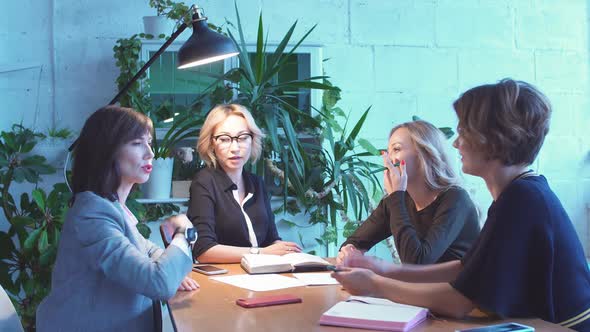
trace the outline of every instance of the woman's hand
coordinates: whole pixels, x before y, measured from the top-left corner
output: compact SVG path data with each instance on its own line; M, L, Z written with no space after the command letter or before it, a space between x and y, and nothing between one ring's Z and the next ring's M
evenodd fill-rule
M332 272L331 276L339 282L343 287L348 292L352 295L371 296L376 296L376 291L375 278L378 276L372 271L367 269L357 268L344 268L344 270L339 272Z
M177 215L171 216L165 220L173 226L174 229L179 229L182 231L186 230L188 228L192 228L193 226L189 219L188 218L185 214L181 214Z
M284 241L276 241L271 245L260 249L260 253L265 254L282 255L291 253L296 252L301 252L301 249L296 243Z
M180 291L190 291L198 289L200 286L196 281L191 278L187 276L187 277L184 278L180 285L178 289Z
M344 258L344 259L341 265L347 267L355 267L359 268L368 269L376 273L377 274L385 276L386 273L390 272L393 268L390 263L377 258L372 256L358 255L352 255Z
M406 165L404 160L400 161L399 166L394 166L394 164L390 158L389 153L384 151L382 154L383 158L384 166L386 169L384 172L384 186L387 194L397 191L406 191L407 187L407 178Z
M344 261L348 258L354 256L363 256L363 252L357 249L354 245L350 244L347 244L341 248L337 256L336 260L336 264L339 265L344 265Z

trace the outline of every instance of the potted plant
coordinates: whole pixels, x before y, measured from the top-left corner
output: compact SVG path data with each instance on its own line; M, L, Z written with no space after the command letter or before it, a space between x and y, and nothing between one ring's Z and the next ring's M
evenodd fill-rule
M144 34L159 38L164 38L166 35L170 35L173 31L174 25L178 20L186 15L189 9L189 7L182 2L177 3L170 0L149 0L149 6L156 9L156 16L143 16L144 30Z
M144 198L163 199L170 197L173 166L173 156L181 141L188 138L196 138L200 127L204 120L206 112L204 105L216 104L225 101L232 93L224 88L219 88L203 95L190 106L183 108L178 106L174 107L170 101L165 101L154 107L149 93L150 87L149 80L145 74L129 88L127 92L119 100L121 106L130 107L150 117L154 125L153 149L155 156L153 163L153 171L148 182L143 187ZM117 65L120 69L120 75L115 80L120 90L137 72L144 65L139 56L141 52L141 38L143 34L134 34L130 38L118 39L113 49Z
M51 273L56 256L58 243L65 213L67 209L71 194L64 183L57 183L48 194L37 187L42 175L55 173L55 169L48 164L43 156L29 154L44 135L14 124L12 131L0 133L0 199L4 216L8 224L7 231L0 231L0 283L7 292L15 307L26 331L35 331L35 315L38 304L48 294L51 284ZM30 194L24 192L17 202L10 192L11 184L24 182L33 184L35 188Z
M275 76L286 65L289 58L315 28L310 29L290 47L292 35L296 27L296 22L292 25L273 52L269 54L263 27L262 14L259 19L256 49L252 54L248 54L238 10L236 4L237 38L228 30L229 35L235 42L239 51L240 67L229 71L220 79L240 84L232 87L238 94L232 101L244 105L251 110L259 125L266 134L263 157L251 170L266 177L269 183L281 182L283 203L274 214L287 213L293 216L303 211L309 224L315 225L320 224L324 226L324 233L316 239L319 244L328 247L336 242L337 222L348 213L358 216L366 212L374 196L368 186L373 186L373 194L380 185L373 173L382 170L382 166L365 162L362 157L379 153L369 142L356 138L367 115L368 109L349 133L340 127L335 114L340 114L347 122L348 118L335 104L340 98L340 90L328 81L326 75L278 83ZM292 105L289 101L294 98L300 89L318 89L324 91L323 106L314 117ZM294 222L278 217L284 223L294 226ZM301 136L312 137L303 143ZM341 133L340 137L334 139L335 133ZM300 236L301 242L309 236ZM279 161L272 156L280 155Z
M73 132L69 129L65 128L59 129L55 128L51 128L47 131L47 135L43 134L39 141L30 153L32 155L41 155L45 157L49 165L58 169L63 169L65 162L68 147L72 142Z

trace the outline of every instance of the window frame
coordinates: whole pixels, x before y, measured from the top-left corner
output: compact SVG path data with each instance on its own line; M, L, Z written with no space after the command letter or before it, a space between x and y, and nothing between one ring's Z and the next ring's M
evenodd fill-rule
M294 54L309 54L310 58L310 77L323 76L323 46L319 44L300 44ZM140 54L140 61L149 61L149 52L156 52L164 42L163 40L149 39L143 39ZM311 89L310 94L310 112L311 116L318 116L316 109L321 109L322 103L322 90L315 89ZM230 58L224 59L224 73L231 69L239 67L240 64L238 55ZM177 52L185 41L177 39L171 43L164 52ZM266 46L266 53L271 54L275 51L279 44L277 43L268 43ZM248 52L256 53L256 43L246 43L246 48ZM150 67L146 72L147 77L150 78ZM288 45L285 50L290 50L294 45ZM228 81L224 81L224 84L232 84Z

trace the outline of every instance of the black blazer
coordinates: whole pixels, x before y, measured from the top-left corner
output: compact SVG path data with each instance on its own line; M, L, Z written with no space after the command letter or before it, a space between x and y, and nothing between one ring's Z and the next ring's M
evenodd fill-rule
M191 184L189 206L187 215L197 230L197 240L193 248L194 259L196 259L210 248L218 244L242 247L251 247L245 219L238 202L234 199L232 191L238 188L222 169L208 167L199 171ZM254 195L244 204L244 210L250 218L258 243L259 247L265 247L280 239L274 221L274 217L263 181L260 177L244 171L243 175L246 192Z

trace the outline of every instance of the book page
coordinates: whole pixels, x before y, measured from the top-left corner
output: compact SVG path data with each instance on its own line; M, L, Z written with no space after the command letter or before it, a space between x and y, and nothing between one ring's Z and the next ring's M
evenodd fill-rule
M394 302L387 299L381 298L372 297L364 296L351 296L345 301L350 302L357 302L369 304L389 306L404 307L422 309L424 308L420 307Z
M305 286L305 283L295 278L292 278L275 274L250 275L246 274L242 274L240 275L223 276L215 277L210 277L210 279L254 291L267 291L287 288Z
M325 313L324 315L328 316L349 318L363 320L373 320L391 322L407 323L411 321L424 310L423 308L401 305L397 305L393 306L389 305L375 305L357 302L339 302Z
M329 265L331 264L318 256L313 255L304 253L292 253L281 256L284 260L289 262L292 266L303 265Z
M302 281L309 286L316 285L338 285L339 283L337 280L331 277L329 272L325 272L313 273L308 272L306 273L293 273L294 277Z
M277 265L289 265L290 263L288 260L283 258L284 256L277 255L259 254L245 254L244 256L247 260L249 265L252 267L262 266Z

